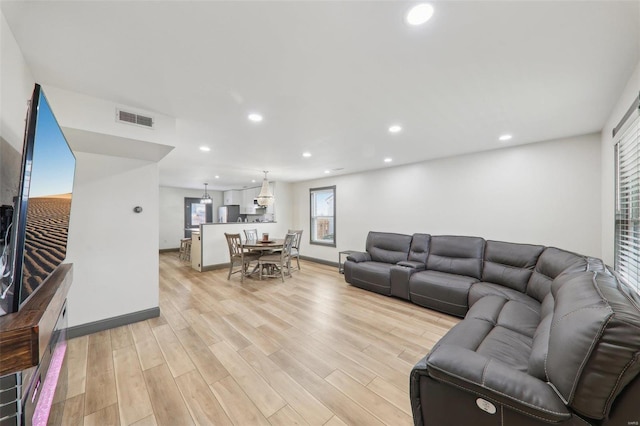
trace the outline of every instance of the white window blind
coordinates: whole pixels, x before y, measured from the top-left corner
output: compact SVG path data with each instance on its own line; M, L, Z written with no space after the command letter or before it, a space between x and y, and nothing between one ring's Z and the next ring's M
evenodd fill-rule
M637 106L625 124L615 136L617 142L615 146L616 168L616 208L615 231L615 269L620 275L626 284L640 292L640 144L640 116Z

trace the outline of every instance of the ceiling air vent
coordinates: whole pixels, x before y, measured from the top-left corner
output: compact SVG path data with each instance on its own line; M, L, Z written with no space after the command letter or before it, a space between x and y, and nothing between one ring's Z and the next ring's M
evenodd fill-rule
M153 128L153 118L141 115L138 114L117 109L117 113L116 117L117 121L124 123L137 125L149 128Z

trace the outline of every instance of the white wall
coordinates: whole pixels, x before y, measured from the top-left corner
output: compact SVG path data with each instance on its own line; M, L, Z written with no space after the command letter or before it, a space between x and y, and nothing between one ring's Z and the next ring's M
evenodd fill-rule
M75 274L69 297L69 326L75 326L158 307L159 281L158 275L159 265L158 253L159 241L159 182L157 161L161 158L154 154L153 144L172 145L175 138L175 119L155 114L156 126L153 130L115 122L116 103L46 85L44 89L59 124L79 140L74 142L77 165L70 225L67 261L74 263ZM139 214L132 212L135 206L143 206L143 212ZM140 144L145 145L142 151L135 149ZM153 155L139 155L147 151Z
M180 239L184 237L184 197L201 197L204 192L204 188L200 190L170 187L160 187L159 197L160 213L159 221L160 249L166 249L179 248L180 244ZM212 209L214 219L217 215L219 206L223 205L223 191L208 191L212 198Z
M22 148L26 114L28 103L32 93L35 81L1 11L0 12L0 136L21 152Z
M158 306L158 168L155 162L76 152L77 166L71 217L67 262L74 262L74 281L69 294L69 327L152 308ZM158 126L152 130L117 124L115 120L116 104L48 86L44 89L60 125L158 143L172 144L175 138L175 119L154 114ZM22 149L25 116L29 99L35 82L1 12L0 13L0 136L18 150ZM132 210L137 204L145 208L141 214L135 214Z
M612 134L612 129L617 125L628 109L640 91L640 62L638 62L636 68L625 87L602 130L601 139L602 182L601 186L602 190L602 222L601 226L602 232L602 258L609 265L614 265L614 250L615 190L614 145Z
M0 10L0 205L10 205L18 191L22 149L25 126L25 119L28 106L28 101L31 97L34 85L34 79L29 70L6 21Z
M73 196L67 261L74 263L74 281L69 292L69 327L157 307L159 303L158 250L159 183L157 163L139 160L85 153L76 153L77 160L76 179ZM133 212L134 206L142 206L143 212L138 214Z
M294 200L294 185L287 182L275 182L273 193L275 198L274 205L274 210L275 212L274 217L279 226L278 229L282 229L282 239L288 229L294 228L295 221L294 220L294 211L297 207L297 206Z
M337 262L337 251L350 249L363 250L368 231L467 235L507 241L555 246L587 255L600 256L600 135L594 134L538 143L390 168L382 170L328 178L294 184L295 226L305 230L301 255ZM336 185L337 249L309 244L309 188Z
M113 102L47 85L44 89L56 116L63 126L76 129L86 130L91 132L112 135L132 139L174 146L176 138L176 122L175 118L123 105ZM128 111L154 117L154 128L152 129L116 121L116 107L120 107ZM58 116L58 112L64 115L64 121Z

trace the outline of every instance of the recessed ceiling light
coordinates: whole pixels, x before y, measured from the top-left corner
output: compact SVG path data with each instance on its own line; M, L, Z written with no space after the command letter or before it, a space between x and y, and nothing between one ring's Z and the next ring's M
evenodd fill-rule
M393 125L389 127L388 130L391 133L397 133L401 132L402 128L400 125Z
M422 3L414 6L410 9L406 16L406 20L407 24L414 26L421 25L425 23L433 16L434 10L430 4L426 3Z
M257 181L254 179L252 179L251 182L254 183Z
M312 156L313 155L309 152L304 152L302 155L303 157L308 158Z
M387 158L384 159L385 164L386 163L388 163L392 162L392 158L387 157Z
M331 173L331 170L325 170L324 173L327 174Z
M211 148L206 146L201 146L199 149L204 152L208 152L211 151Z
M259 122L263 121L263 117L261 114L255 113L251 113L248 115L248 119L253 122Z
M221 177L217 175L216 174L215 179L219 179Z
M504 134L499 137L500 142L501 141L507 141L512 139L512 135L510 134Z

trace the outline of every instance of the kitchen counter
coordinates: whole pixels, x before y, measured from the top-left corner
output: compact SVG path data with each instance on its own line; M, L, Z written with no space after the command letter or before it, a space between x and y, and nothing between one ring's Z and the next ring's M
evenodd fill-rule
M212 223L205 223L204 225L254 225L263 224L278 223L275 221L271 221L273 222L228 222L222 223L218 222Z
M276 222L231 222L227 223L208 223L200 225L200 229L199 238L192 241L192 254L198 251L193 249L193 244L200 244L200 252L198 258L192 257L192 267L197 270L202 271L228 267L229 259L229 250L224 233L240 234L243 241L245 240L244 229L257 229L258 235L262 235L262 233L269 233L272 238L284 238L289 228L284 224Z

